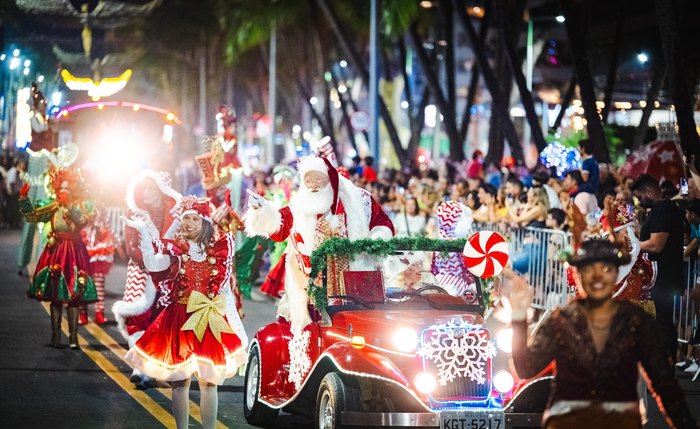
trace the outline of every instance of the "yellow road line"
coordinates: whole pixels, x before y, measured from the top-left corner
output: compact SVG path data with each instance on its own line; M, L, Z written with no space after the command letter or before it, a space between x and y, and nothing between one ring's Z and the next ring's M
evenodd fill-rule
M107 359L99 352L91 348L89 344L82 336L79 336L79 343L89 357L94 361L124 390L138 401L152 414L158 418L154 412L148 407L155 405L158 413L164 412L169 418L172 425L164 423L168 427L174 427L175 421L170 412L154 401L142 391L134 389L133 385L124 374L120 371ZM126 363L124 357L127 350L116 342L106 331L97 325L89 322L85 327L98 341ZM201 416L200 407L192 401L190 401L190 414L192 418L201 424ZM158 387L157 390L172 402L172 392L170 388L162 388ZM115 372L114 376L107 371L96 359L103 359ZM133 393L137 393L149 399L150 403L141 402ZM68 334L68 327L67 322L64 317L62 325L62 329L67 336ZM219 421L216 421L216 429L227 429L228 427ZM41 302L45 310L50 313L49 303L45 302ZM89 353L84 347L90 347ZM114 377L121 378L118 380Z
M98 341L110 350L123 361L126 363L124 357L127 350L115 341L106 331L96 324L90 323L84 326ZM199 406L194 402L190 400L190 411L191 417L201 424L201 414ZM172 390L169 388L162 388L158 387L159 391L170 400L172 400ZM217 429L225 429L228 427L217 420Z
M131 384L124 374L99 352L93 349L87 341L79 334L78 338L82 351L96 363L104 372L108 376L128 394L133 398L160 422L166 427L175 427L176 423L171 413L164 409L148 395L142 391L133 389ZM69 335L67 320L63 319L62 328L64 334ZM49 303L42 303L45 310L50 314Z

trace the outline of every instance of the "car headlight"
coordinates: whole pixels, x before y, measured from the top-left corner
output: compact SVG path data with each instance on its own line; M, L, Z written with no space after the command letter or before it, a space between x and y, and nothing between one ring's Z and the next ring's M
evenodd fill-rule
M493 386L501 393L506 393L512 390L514 383L514 379L512 375L507 371L498 371L493 378Z
M393 343L397 350L402 352L409 353L415 351L418 345L419 340L418 335L413 329L407 328L401 328L394 333L393 338Z
M512 353L512 344L513 332L512 328L504 328L497 333L495 339L497 347L504 352L508 353Z
M417 390L422 393L427 394L431 393L435 388L437 384L435 377L431 374L426 372L418 373L415 379L415 385Z

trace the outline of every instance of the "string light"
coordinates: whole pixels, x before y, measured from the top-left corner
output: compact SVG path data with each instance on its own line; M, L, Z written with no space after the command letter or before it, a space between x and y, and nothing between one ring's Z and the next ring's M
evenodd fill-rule
M540 156L541 163L548 167L555 167L558 175L560 178L564 172L573 169L580 169L582 164L580 153L577 149L571 147L567 147L558 142L553 142L545 147Z

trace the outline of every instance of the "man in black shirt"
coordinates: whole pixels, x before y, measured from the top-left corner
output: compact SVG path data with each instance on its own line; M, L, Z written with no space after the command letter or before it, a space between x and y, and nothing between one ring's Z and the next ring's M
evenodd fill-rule
M670 356L675 359L678 344L677 339L677 330L673 319L674 295L679 295L683 293L684 286L683 277L683 213L677 205L671 201L663 198L662 192L657 180L648 175L641 175L633 184L631 189L641 206L650 210L640 232L640 251L649 253L649 259L657 262L657 280L651 294L656 307L656 318L666 338Z

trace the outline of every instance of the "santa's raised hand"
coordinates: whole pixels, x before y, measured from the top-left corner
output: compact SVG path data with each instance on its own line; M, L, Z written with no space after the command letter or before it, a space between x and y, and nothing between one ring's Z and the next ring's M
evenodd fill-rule
M249 195L247 204L250 209L255 210L259 209L265 205L269 204L265 198L249 189L245 190Z

